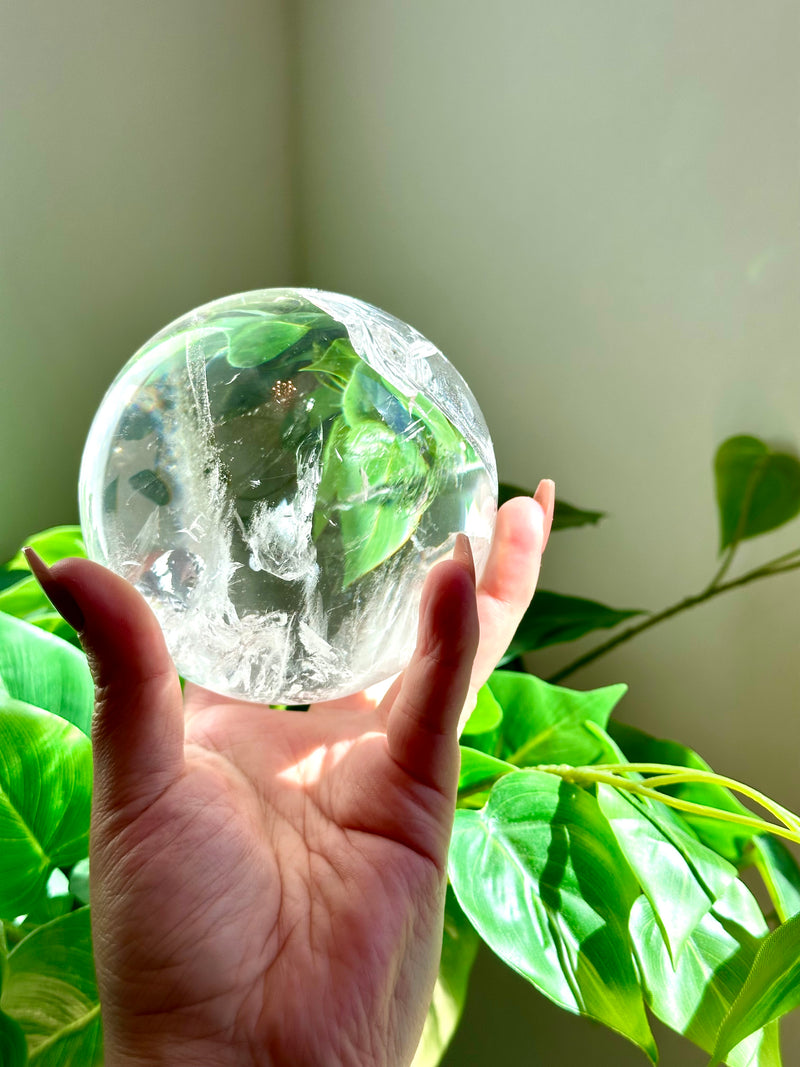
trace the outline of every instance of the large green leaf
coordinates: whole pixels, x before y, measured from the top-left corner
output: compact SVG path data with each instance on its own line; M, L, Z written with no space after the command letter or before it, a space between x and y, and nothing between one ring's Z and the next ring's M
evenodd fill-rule
M518 626L511 643L503 656L503 662L507 662L524 653L556 644L574 641L595 630L612 628L631 618L645 613L636 609L615 609L589 599L564 595L544 590L538 590Z
M724 1059L730 1049L752 1034L800 1005L800 914L773 931L761 944L746 980L719 1029L712 1059L715 1064Z
M462 1014L467 993L469 978L479 943L479 937L459 906L451 887L448 886L445 911L442 952L437 980L419 1046L411 1067L437 1067L456 1030Z
M800 869L792 852L777 838L770 834L754 835L752 842L752 854L754 862L762 877L775 907L778 918L783 923L800 912Z
M494 786L488 804L480 811L457 809L449 859L449 876L461 907L484 940L501 958L562 1008L595 1018L637 1043L655 1063L656 1049L646 1018L627 928L631 908L640 888L593 796L553 775L531 770L505 776Z
M38 928L14 948L9 957L9 976L0 1001L0 1008L20 1024L27 1038L31 1063L45 1067L99 1067L103 1060L100 1009L94 969L88 906L72 912Z
M88 735L90 728L94 696L94 687L85 655L62 639L14 617L0 613L0 692L3 688L12 698L42 708L71 722Z
M739 435L728 439L720 445L715 458L716 491L720 524L720 552L743 540L755 537L784 525L800 513L800 461L793 455L772 450L766 443L753 436Z
M48 566L66 557L86 557L86 551L80 527L76 525L64 525L50 528L28 537L25 541L23 547L32 547ZM6 564L8 570L30 572L27 561L21 550Z
M598 801L621 849L652 906L673 962L677 961L688 937L714 902L736 877L736 869L681 827L677 818L671 820L667 809L620 792L609 785L599 784L597 788Z
M582 726L586 720L605 728L612 711L627 690L625 685L619 684L588 691L580 691L552 685L525 672L494 671L487 684L503 710L503 736L500 756L520 766L529 766L545 763L566 763L581 765L592 763L603 749L599 740Z
M498 728L503 719L503 710L488 685L484 685L478 690L476 704L464 728L464 734L482 734Z
M75 631L55 610L34 577L22 575L21 579L14 584L0 591L0 612L19 618L48 632L53 633L79 648L79 640Z
M609 732L631 762L642 763L660 763L707 771L712 769L696 752L677 742L656 738L635 727L612 720L608 728ZM742 863L752 832L734 823L682 812L682 817L705 845L737 866ZM752 816L751 812L728 790L720 786L700 783L664 787L663 792L684 800L741 815Z
M604 512L582 509L574 506L557 497L555 504L552 530L560 530L588 525L595 525L606 516ZM534 496L533 491L509 483L501 482L499 485L498 506L502 506L506 501L518 496Z
M54 867L73 863L87 856L92 774L91 746L84 734L64 720L45 711L5 697L0 702L0 918L11 919L23 914L41 899L49 875Z
M688 939L676 966L672 962L650 902L643 896L636 901L631 914L631 931L645 984L648 1005L658 1018L708 1052L712 1051L720 1024L745 981L767 928L756 903L742 882L733 881L727 892L700 921ZM772 1024L763 1031L748 1038L730 1053L726 1061L732 1067L781 1067L777 1024Z
M4 1067L25 1067L28 1061L27 1046L24 1033L17 1022L0 1010L0 1064Z

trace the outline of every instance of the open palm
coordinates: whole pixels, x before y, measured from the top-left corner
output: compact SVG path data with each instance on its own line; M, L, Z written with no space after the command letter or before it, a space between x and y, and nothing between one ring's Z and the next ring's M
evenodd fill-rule
M184 697L155 619L132 586L87 560L57 563L48 580L74 599L86 620L82 635L97 684L98 704L93 731L96 775L91 844L94 947L103 1012L107 1067L134 1065L403 1065L412 1059L434 984L440 951L447 854L458 774L458 723L470 698L496 665L533 593L552 512L552 483L543 483L536 502L520 497L501 508L492 552L476 595L469 551L462 542L454 560L434 567L423 594L418 645L410 665L384 694L366 693L294 713L221 697L188 684Z

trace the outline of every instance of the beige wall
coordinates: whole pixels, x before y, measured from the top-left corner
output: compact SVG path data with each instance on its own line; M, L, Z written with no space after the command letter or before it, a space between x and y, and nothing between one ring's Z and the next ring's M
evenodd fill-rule
M288 163L289 96L284 9L277 0L77 0L0 0L0 457L0 558L7 558L25 535L48 525L77 520L76 488L80 453L91 418L108 383L135 349L174 317L218 295L285 282L290 265Z
M714 573L717 535L710 459L721 438L736 432L756 433L797 448L800 444L800 200L799 193L800 9L794 0L497 0L491 4L461 0L303 0L302 41L304 281L360 295L408 319L438 343L471 383L493 432L502 477L524 485L552 475L565 499L610 512L602 527L555 537L544 568L543 586L621 606L659 608L703 587ZM623 680L632 686L621 713L646 728L693 744L718 767L799 808L800 573L730 595L651 632L572 679L579 688ZM447 1063L488 1065L510 1003L493 996L498 989L531 1015L515 1025L517 1063L578 1065L592 1050L595 1063L642 1063L638 1053L580 1021L560 1018L488 968L479 975L469 1024ZM781 535L742 551L745 566L800 545L800 521ZM664 1064L705 1062L672 1046ZM545 672L566 660L557 650L538 661Z

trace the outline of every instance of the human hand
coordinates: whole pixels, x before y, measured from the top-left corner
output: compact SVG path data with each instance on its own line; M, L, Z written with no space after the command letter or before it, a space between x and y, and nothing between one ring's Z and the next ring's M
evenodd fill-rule
M226 1067L409 1064L418 1042L437 971L441 942L447 855L459 772L458 721L510 642L534 589L553 513L553 483L542 482L535 501L519 497L501 508L490 557L476 594L469 544L462 538L454 559L433 568L423 593L417 649L408 667L380 699L374 692L312 706L305 715L232 700L187 684L184 698L159 627L147 604L129 584L93 562L70 558L47 570L36 558L30 562L55 605L79 628L96 682L97 704L93 727L95 778L91 835L91 890L94 949L103 1015L106 1067Z

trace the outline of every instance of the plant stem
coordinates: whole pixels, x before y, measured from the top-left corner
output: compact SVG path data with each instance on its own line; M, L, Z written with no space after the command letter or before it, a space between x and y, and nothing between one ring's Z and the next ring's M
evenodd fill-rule
M747 816L688 801L650 789L640 781L633 781L616 774L598 771L593 767L576 768L564 765L544 765L536 768L537 770L558 775L564 779L578 785L600 783L647 798L688 813L723 821L732 822L759 833L768 832L800 844L800 832L770 823L756 816Z
M680 613L723 593L747 584L758 579L791 571L800 568L800 559L794 559L800 553L798 549L763 565L723 584L709 586L703 592L685 598L640 623L636 624L573 661L545 680L551 684L559 684L563 679L646 630ZM786 564L785 560L794 560Z
M649 789L656 789L675 784L706 784L715 785L742 794L761 806L771 813L789 829L800 833L800 818L784 807L750 786L714 772L672 765L645 763L592 765L593 769L615 773L627 773L632 772L653 775L644 782Z

